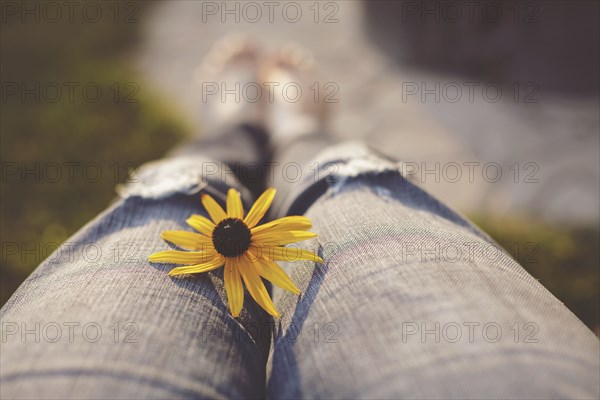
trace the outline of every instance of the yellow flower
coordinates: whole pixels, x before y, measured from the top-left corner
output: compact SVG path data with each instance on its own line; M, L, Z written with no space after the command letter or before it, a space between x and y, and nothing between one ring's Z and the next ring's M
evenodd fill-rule
M162 238L180 247L195 251L181 251L171 250L155 253L149 257L149 262L184 264L169 271L170 276L207 272L225 265L224 282L231 314L235 317L240 314L244 299L243 281L250 294L261 307L274 317L279 316L261 278L267 279L276 285L295 294L300 294L299 290L276 261L310 260L317 262L324 262L319 256L306 250L283 247L288 244L313 238L318 235L307 231L312 225L308 218L301 216L288 216L257 226L269 208L275 196L275 189L269 189L264 192L245 216L239 192L230 188L227 197L227 213L210 195L202 194L201 201L212 220L199 215L192 215L186 222L199 233L184 231L165 231L161 234Z

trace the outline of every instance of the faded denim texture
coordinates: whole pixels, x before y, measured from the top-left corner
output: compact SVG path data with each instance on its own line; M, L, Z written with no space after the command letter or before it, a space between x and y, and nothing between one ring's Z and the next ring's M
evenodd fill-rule
M275 288L272 295L283 318L275 322L247 296L240 320L230 317L220 271L179 279L166 276L171 266L146 262L149 254L170 247L160 237L161 230L186 229L185 220L191 213L204 213L197 193L207 191L222 200L229 185L241 190L247 208L261 188L254 182L243 182L202 167L226 161L262 162L264 143L242 133L249 146L193 145L140 172L140 182L121 189L122 197L42 263L2 309L2 353L0 369L2 398L529 398L599 398L599 342L593 333L528 273L469 222L402 177L397 164L356 143L328 146L328 142L311 136L296 141L273 155L280 165L295 161L306 174L293 183L274 177L273 183L279 190L271 217L304 213L312 219L319 237L298 246L317 251L326 262L320 266L309 262L283 263L303 294L298 297ZM51 343L54 324L62 326L62 339ZM66 324L75 323L73 341L69 341ZM102 329L100 339L96 340L96 325ZM114 324L120 325L119 336L115 337ZM84 335L84 325L93 324Z
M598 398L600 391L600 350L598 338L559 301L488 237L460 216L402 177L400 165L378 155L359 143L344 143L327 148L307 163L336 173L323 175L321 182L295 185L295 198L319 194L309 202L289 200L280 208L281 213L302 211L313 220L318 238L298 245L318 252L326 262L317 266L307 262L286 263L285 269L303 292L298 298L275 287L274 298L283 315L276 325L268 368L268 397L276 398ZM284 150L281 160L290 160L306 143L299 142Z

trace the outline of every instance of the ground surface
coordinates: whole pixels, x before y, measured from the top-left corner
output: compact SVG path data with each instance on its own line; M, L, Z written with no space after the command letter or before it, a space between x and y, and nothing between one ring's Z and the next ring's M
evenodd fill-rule
M232 31L246 32L260 39L269 50L291 40L310 48L320 64L319 86L325 90L326 82L333 82L340 90L333 96L340 101L331 105L333 133L341 138L358 138L366 140L386 154L412 163L410 169L419 168L415 175L425 188L458 210L467 213L524 214L549 220L583 222L597 219L600 207L599 138L600 125L597 99L578 100L563 98L545 92L543 87L532 97L538 103L524 103L525 96L532 90L522 87L515 102L515 92L504 90L500 101L492 102L493 93L485 97L480 86L474 90L474 99L470 101L465 84L455 77L431 75L397 64L380 52L368 39L364 31L363 4L357 1L337 1L338 10L321 6L317 24L311 2L301 3L302 15L296 23L287 22L281 8L274 8L273 22L269 22L268 10L264 7L262 17L255 23L250 22L255 16L254 10L239 11L240 21L235 22L235 14L225 15L219 2L210 2L216 11L200 1L167 1L157 7L146 25L146 39L139 56L139 65L144 75L164 91L165 95L187 112L200 129L202 122L198 110L202 107L201 78L195 74L201 60L215 40ZM419 94L408 96L409 84L434 88L437 82L440 86L438 102L429 94L423 102ZM452 102L457 93L448 82L455 82L463 91L460 101ZM335 11L337 22L325 23L326 17ZM498 165L502 174L497 182ZM293 10L288 10L287 17L293 16Z

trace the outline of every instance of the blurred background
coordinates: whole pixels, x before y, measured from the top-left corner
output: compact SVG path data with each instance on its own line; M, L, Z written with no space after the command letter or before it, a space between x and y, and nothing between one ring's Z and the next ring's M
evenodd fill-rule
M316 84L331 99L332 133L342 139L363 139L386 154L403 162L407 176L472 220L493 237L535 277L598 334L600 330L599 281L600 139L599 90L599 3L594 1L453 2L431 1L374 1L210 2L173 0L141 2L1 2L0 72L2 84L0 160L2 164L0 231L2 238L0 304L4 304L17 287L51 251L100 212L115 198L114 187L144 162L159 157L191 135L202 135L202 78L198 66L214 41L231 32L247 33L261 41L267 52L291 40L311 49L319 64L320 79Z

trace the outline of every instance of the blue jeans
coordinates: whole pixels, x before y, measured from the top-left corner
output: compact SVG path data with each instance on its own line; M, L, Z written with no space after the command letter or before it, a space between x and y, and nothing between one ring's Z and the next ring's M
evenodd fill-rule
M1 310L2 333L0 374L2 398L458 398L599 398L600 349L597 337L493 241L465 219L402 177L398 163L388 160L359 143L332 144L323 136L307 136L286 144L270 155L260 129L241 126L211 142L193 143L164 160L144 166L134 181L121 189L119 199L65 243L36 269ZM266 184L279 189L270 217L305 214L312 219L317 238L301 246L317 252L326 263L298 262L283 265L302 291L300 297L273 288L274 301L283 317L274 321L247 296L241 317L233 320L228 311L221 270L182 279L167 277L170 266L146 262L148 255L170 247L159 237L162 230L187 229L184 220L192 213L205 214L197 193L207 191L223 202L228 187L239 189L247 207Z

